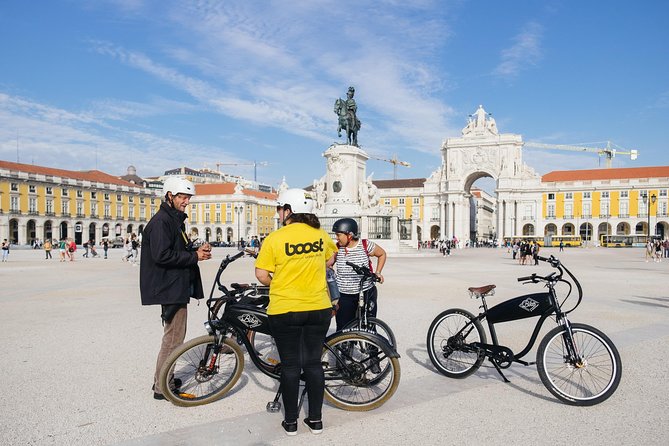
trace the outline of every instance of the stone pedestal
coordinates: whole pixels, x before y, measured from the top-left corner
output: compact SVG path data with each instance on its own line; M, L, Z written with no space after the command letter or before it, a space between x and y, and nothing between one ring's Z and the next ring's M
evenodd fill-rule
M326 194L323 204L323 213L327 215L360 216L369 198L361 195L361 191L366 183L366 161L370 158L363 150L355 146L339 144L333 144L322 154L326 159L326 174L322 180Z

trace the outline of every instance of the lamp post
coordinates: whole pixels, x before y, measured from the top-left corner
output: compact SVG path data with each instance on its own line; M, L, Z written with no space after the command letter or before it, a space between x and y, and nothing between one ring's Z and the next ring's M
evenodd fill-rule
M234 207L234 210L237 217L238 235L238 248L241 248L241 239L240 224L242 216L243 211L243 207L244 206L240 205Z
M653 204L657 201L657 196L653 193L648 199L648 193L646 192L642 197L644 202L647 206L647 242L650 241L650 211L651 203Z

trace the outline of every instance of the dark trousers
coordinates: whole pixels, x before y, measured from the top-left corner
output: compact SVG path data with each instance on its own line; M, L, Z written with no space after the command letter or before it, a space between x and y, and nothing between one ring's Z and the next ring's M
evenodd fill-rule
M351 321L356 318L356 314L358 306L359 293L349 294L341 293L340 298L338 303L339 307L336 314L336 330L338 331L342 329ZM372 286L371 288L365 291L365 297L368 301L368 316L372 317L376 317L377 313L377 297L378 295L376 286Z
M285 413L284 417L285 421L291 423L298 420L299 378L303 374L308 397L309 409L308 418L313 421L321 421L324 392L324 375L321 359L323 345L329 326L331 318L331 308L302 312L292 312L268 316L270 326L279 354L281 362L281 378L280 382Z

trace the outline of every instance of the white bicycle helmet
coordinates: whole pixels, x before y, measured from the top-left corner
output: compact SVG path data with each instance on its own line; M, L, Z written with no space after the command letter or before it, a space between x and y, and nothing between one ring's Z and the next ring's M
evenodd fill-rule
M175 176L170 176L164 181L163 188L163 196L166 196L169 191L174 195L180 193L195 196L195 188L194 184L190 181L184 178Z
M309 193L302 189L287 189L279 194L278 201L278 205L281 206L289 205L292 212L295 213L313 213L314 201Z

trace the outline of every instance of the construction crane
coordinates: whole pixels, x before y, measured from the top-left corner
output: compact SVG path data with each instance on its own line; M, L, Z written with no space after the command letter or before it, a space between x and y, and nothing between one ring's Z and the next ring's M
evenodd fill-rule
M222 163L218 162L214 164L216 164L217 172L220 173L220 166L253 166L254 168L254 182L258 183L257 182L257 166L267 166L270 164L269 163L265 161L257 162L255 161L251 163Z
M394 156L390 159L385 159L372 156L371 157L371 158L382 161L388 162L392 164L393 164L393 179L396 180L397 178L397 167L398 165L406 167L411 167L409 162L400 161L397 157L397 155L392 155Z
M604 148L572 145L550 144L529 141L524 143L525 146L529 147L545 149L565 150L583 152L592 152L597 153L600 157L605 156L606 158L606 168L612 168L612 159L617 155L626 155L630 156L631 160L636 160L638 156L638 150L634 149L627 151L627 150L611 147L616 145L609 141L606 142L606 147Z

